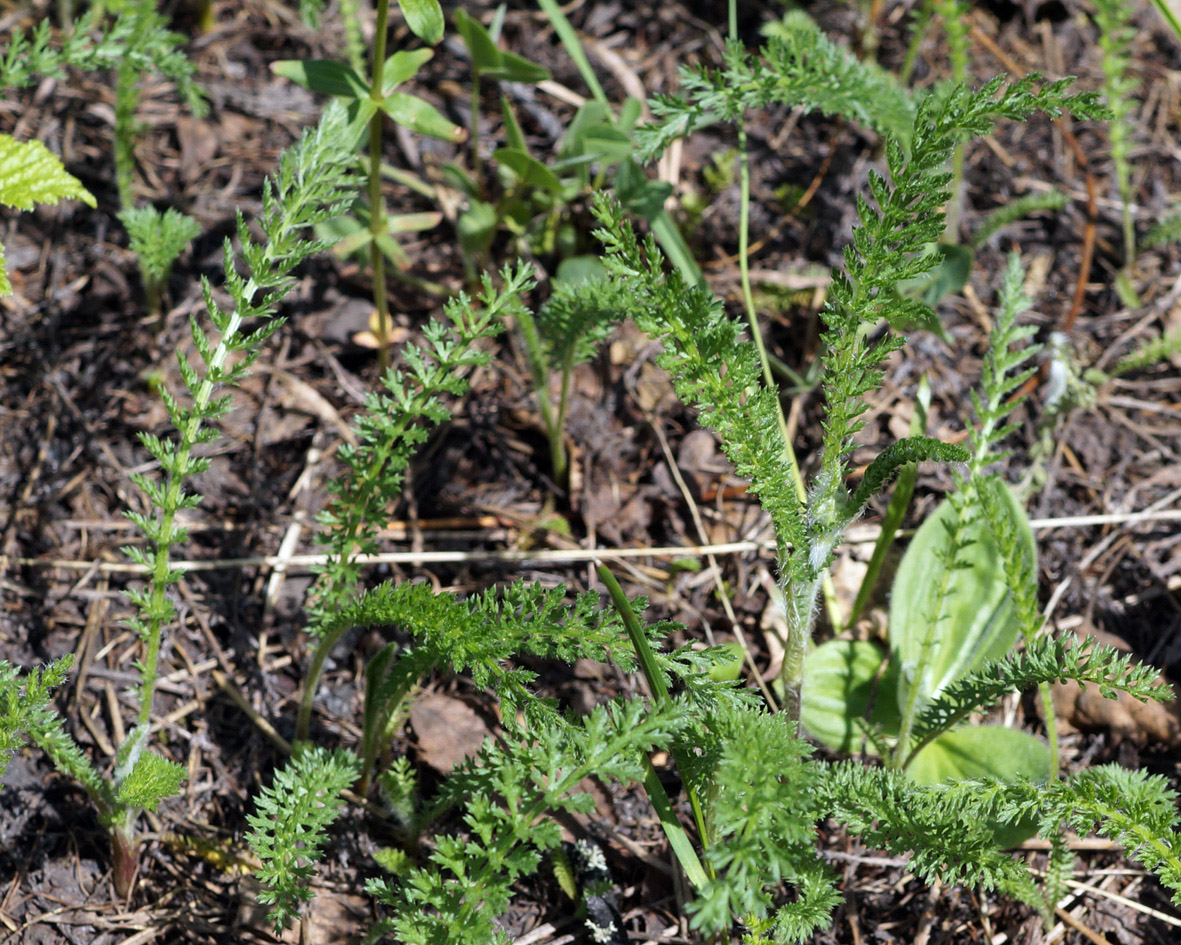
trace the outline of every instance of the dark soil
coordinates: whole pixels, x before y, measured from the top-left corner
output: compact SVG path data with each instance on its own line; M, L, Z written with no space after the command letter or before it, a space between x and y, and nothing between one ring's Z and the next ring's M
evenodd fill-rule
M278 58L338 58L345 39L334 10L312 31L286 5L214 2L215 27L190 44L211 108L206 118L188 116L167 84L148 82L140 111L139 198L195 215L203 231L171 275L169 311L161 327L146 313L135 263L118 220L112 156L112 76L72 74L0 100L0 132L45 141L99 199L95 211L74 202L6 218L2 236L15 293L0 302L0 656L23 667L74 652L79 672L58 701L72 733L101 768L130 721L137 640L127 629L123 545L140 539L122 515L144 503L128 474L151 469L136 434L167 429L154 381L179 387L174 352L192 354L188 315L203 312L198 278L221 279L222 246L239 211L250 217L279 154L317 115L321 102L268 69ZM169 641L156 705L160 748L190 771L182 794L142 822L148 838L132 900L114 900L105 837L82 791L29 750L11 761L0 798L0 943L271 942L242 841L250 801L284 757L213 679L221 671L259 714L289 738L308 648L300 611L310 577L294 565L273 587L270 566L232 564L188 573L177 588L181 624ZM471 551L466 561L374 567L368 579L421 579L467 591L522 577L575 588L598 587L588 563L541 553L594 548L656 548L769 538L769 524L653 361L656 345L626 324L576 378L568 432L575 472L568 495L556 488L522 350L507 334L452 422L424 447L383 540L389 551ZM872 405L860 461L907 431L918 378L928 376L933 392L930 433L947 438L962 432L968 392L977 380L1005 255L1019 249L1029 269L1040 341L1060 331L1082 365L1103 364L1181 321L1181 247L1144 250L1135 268L1141 306L1125 309L1112 288L1122 251L1119 204L1103 125L1035 118L967 148L964 231L971 232L986 212L1048 184L1068 195L1067 208L1010 226L982 248L967 291L941 307L953 344L919 333L892 360ZM295 553L313 552L311 516L321 507L343 429L378 376L373 352L353 342L371 310L367 269L325 256L303 267L282 327L233 403L179 558L211 562L275 555L290 527L301 527ZM816 356L820 291L785 290L775 282L839 266L868 169L884 165L876 136L853 125L781 110L755 115L749 129L753 178L752 241L766 336L779 359L803 374ZM1181 373L1170 363L1122 379L1043 438L1044 383L1035 386L1013 442L1013 478L1033 465L1041 477L1028 509L1034 520L1176 508L1181 482ZM1175 520L1039 528L1041 591L1062 631L1109 631L1168 673L1181 661L1181 534ZM819 942L1048 943L1028 908L962 888L929 890L893 861L841 834L822 832L823 848L843 878L848 902ZM567 6L613 102L639 83L647 95L675 90L678 67L720 61L726 3L612 1ZM1083 1L975 5L970 55L976 81L1010 69L1077 75L1087 89L1101 81L1094 26ZM1181 194L1181 44L1143 2L1132 66L1141 88L1133 155L1137 227L1142 236ZM597 817L580 825L604 840L632 940L689 941L671 882L635 851L668 861L656 820L640 793L599 790ZM1176 914L1156 882L1112 852L1082 847L1076 864L1085 889L1064 906L1055 942L1165 943L1178 940ZM685 232L713 287L739 316L735 134L718 125L685 141L676 186L706 199ZM351 941L372 923L372 904L359 893L381 831L355 808L335 832L312 917L312 941ZM650 618L682 622L686 639L729 638L711 571L674 569L670 554L620 560L629 591L650 597ZM395 324L413 338L444 301L422 282L457 291L467 279L452 221L401 239L413 281L391 280ZM1178 778L1176 742L1104 726L1064 738L1068 766L1115 759ZM315 736L350 745L358 735L361 657L376 641L361 639L330 665ZM552 882L524 882L505 927L533 944L584 941ZM718 558L739 622L767 665L763 632L771 554L751 551ZM544 17L527 4L509 4L504 43L551 68L556 83L586 91ZM468 124L467 61L449 36L413 88L460 124ZM545 668L546 690L576 710L635 689L636 681L608 667ZM547 153L573 109L543 92L517 100L531 147ZM454 147L389 134L386 160L434 182ZM803 466L813 468L821 404L816 390L787 400ZM878 58L896 70L906 49L912 3L883 5ZM907 525L919 523L950 482L944 472L925 468ZM925 87L949 74L937 31L923 44L915 81ZM853 34L855 7L814 2L809 10L835 37ZM0 34L26 28L57 10L41 0L0 15ZM392 213L435 210L432 201L392 183L385 194ZM742 3L742 28L750 44L779 5ZM492 708L462 680L434 678L429 687ZM485 95L485 142L498 135L497 91ZM838 577L867 547L851 543L838 561ZM1013 705L1016 721L1037 728L1033 705ZM502 548L539 552L534 560L497 558ZM1087 228L1094 227L1094 257L1082 271ZM493 248L496 263L520 251L503 240ZM192 10L176 8L177 29L191 23Z

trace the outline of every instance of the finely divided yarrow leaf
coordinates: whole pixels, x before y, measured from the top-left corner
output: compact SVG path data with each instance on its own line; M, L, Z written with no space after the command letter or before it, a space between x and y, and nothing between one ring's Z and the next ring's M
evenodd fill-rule
M251 829L248 839L252 849L264 863L258 877L266 888L259 896L260 901L274 906L269 915L277 934L298 915L301 905L313 896L308 886L327 837L327 829L338 816L342 803L340 793L353 782L359 770L359 761L346 751L302 745L297 747L290 762L276 773L274 783L260 794L256 802L256 812L247 816Z
M909 133L913 110L909 97L893 77L875 65L859 61L851 52L832 43L806 14L795 11L770 28L767 42L758 54L750 54L737 44L727 46L725 66L719 70L683 69L680 74L683 91L680 96L656 96L651 102L655 123L637 130L637 141L645 160L661 154L673 141L716 121L736 122L747 110L777 104L851 118L877 130L905 138Z

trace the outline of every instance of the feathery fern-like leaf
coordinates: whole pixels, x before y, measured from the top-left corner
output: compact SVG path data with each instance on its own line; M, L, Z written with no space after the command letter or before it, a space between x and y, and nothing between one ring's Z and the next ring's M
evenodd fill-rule
M289 763L277 772L271 786L263 790L256 800L256 812L246 816L251 828L248 840L254 852L264 863L258 875L265 888L259 895L259 900L273 906L269 916L277 935L297 916L302 905L313 897L308 884L327 838L327 830L339 814L342 803L340 793L354 781L360 764L354 756L340 749L332 751L302 743L297 746Z

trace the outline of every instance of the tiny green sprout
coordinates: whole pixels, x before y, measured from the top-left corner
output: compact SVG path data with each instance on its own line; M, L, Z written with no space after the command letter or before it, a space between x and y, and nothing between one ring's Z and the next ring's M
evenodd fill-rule
M119 217L127 230L131 248L137 257L149 311L162 319L168 281L175 261L188 244L200 234L200 227L196 220L170 207L163 211L151 206L141 206L121 211Z

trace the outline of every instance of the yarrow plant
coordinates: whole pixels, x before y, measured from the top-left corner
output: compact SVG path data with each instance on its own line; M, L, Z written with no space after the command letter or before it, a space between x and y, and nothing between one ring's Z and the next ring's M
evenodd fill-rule
M321 122L283 155L276 175L264 185L257 238L244 218L238 217L237 250L227 238L225 249L225 290L231 302L227 309L217 299L211 282L202 283L210 327L192 317L192 334L200 363L195 367L180 355L177 363L186 393L180 396L164 389L162 396L175 432L172 438L142 433L141 444L159 463L165 476L158 482L139 472L131 476L146 500L146 510L127 513L148 540L147 548L129 546L126 553L147 572L147 585L127 591L137 614L129 622L144 647L139 662L138 712L135 724L119 747L114 772L104 777L74 742L44 696L48 687L63 677L63 663L21 682L5 669L4 685L19 731L48 754L56 766L79 781L97 807L102 824L110 831L114 857L113 882L119 896L128 896L138 865L137 821L142 810L152 810L178 790L186 769L148 748L162 643L177 614L169 590L181 577L171 563L172 549L188 535L177 514L197 506L201 497L187 490L185 481L209 468L210 460L200 450L219 436L214 423L231 409L229 390L246 376L266 340L282 325L276 310L293 285L292 270L322 245L304 238L301 231L340 209L350 183L347 148L341 143L347 119L341 107L327 110Z
M825 314L829 326L825 389L829 406L820 472L802 503L795 494L772 393L761 385L759 361L709 291L666 271L654 240L638 241L618 205L605 197L597 204L609 280L628 290L628 314L666 344L662 358L680 395L699 408L768 510L779 537L790 631L785 686L790 724L761 706L753 692L715 678L709 670L729 657L717 650L664 652L668 625L642 626L609 572L601 570L620 618L598 617L585 597L557 623L558 597L522 585L461 602L423 587L385 585L338 603L321 625L329 641L358 626L390 627L406 637L381 649L367 671L366 713L373 708L388 743L392 710L428 668L468 669L476 686L493 688L504 704L497 736L447 778L433 804L416 814L405 765L377 776L399 821L423 831L448 809L462 813L458 830L437 832L424 862L390 850L377 859L392 875L367 886L384 911L370 938L412 943L508 942L496 923L516 880L535 871L560 840L553 813L589 810L594 801L576 787L586 775L644 786L692 889L688 908L693 928L705 936L742 929L743 942L798 942L828 923L840 899L836 878L817 853L815 824L826 817L846 825L871 845L912 855L912 869L927 880L966 883L1020 897L1048 915L1054 887L1040 888L1024 864L998 850L998 831L1035 829L1053 840L1057 877L1069 866L1062 832L1082 827L1120 838L1176 892L1181 876L1170 793L1162 780L1106 767L1051 783L1042 774L921 782L907 775L908 761L1006 692L1072 677L1147 699L1165 696L1147 669L1135 669L1113 651L1032 638L1025 653L994 652L912 705L898 762L882 769L817 762L796 730L798 695L820 579L846 527L900 467L926 458L967 463L970 479L959 509L988 524L1016 594L1011 607L1025 629L1035 621L1031 558L983 471L1008 429L1006 395L1023 380L1018 267L1009 270L1002 332L976 408L980 425L970 451L911 436L871 464L857 489L847 490L847 457L862 418L862 396L879 383L881 360L901 343L893 335L870 342L869 330L922 304L897 294L896 284L934 265L924 247L938 231L948 175L942 168L959 139L986 131L996 119L1071 106L1086 115L1094 102L1067 94L1065 82L1038 88L1032 80L950 91L919 106L909 155L894 141L887 146L891 180L875 175L859 208L863 218ZM529 692L534 674L508 662L514 652L613 661L643 668L654 700L619 699L579 719L563 713ZM301 843L319 850L331 801L307 779L299 795L286 773L259 803L275 824L254 821L273 880L274 921L282 927L306 897L308 863L271 839L289 835L282 796L315 798L317 815ZM675 759L694 815L695 837L684 828L644 754L658 747ZM957 574L964 542L956 540L942 563ZM1125 816L1109 803L1119 789L1133 797ZM619 928L594 925L594 939L609 942ZM365 767L381 755L366 741ZM484 311L511 303L491 294ZM904 671L919 680L923 661ZM603 287L584 284L587 299Z

